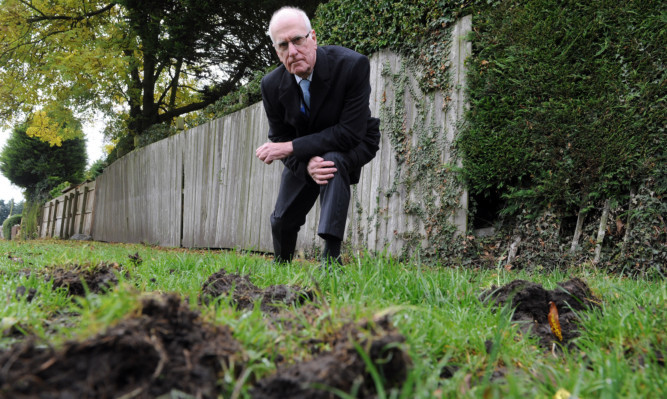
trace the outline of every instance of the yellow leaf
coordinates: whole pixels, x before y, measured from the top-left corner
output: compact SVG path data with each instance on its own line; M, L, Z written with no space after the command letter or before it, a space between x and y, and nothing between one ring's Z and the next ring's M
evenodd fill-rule
M554 394L553 399L568 399L571 397L571 393L568 391L562 388L561 388Z
M553 334L557 337L559 341L562 341L562 335L561 326L559 322L559 316L557 308L554 302L550 300L549 304L550 308L548 316L548 320Z

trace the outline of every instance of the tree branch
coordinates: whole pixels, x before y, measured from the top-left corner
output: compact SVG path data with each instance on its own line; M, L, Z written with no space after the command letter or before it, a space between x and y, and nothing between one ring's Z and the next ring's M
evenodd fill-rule
M71 21L79 21L96 16L110 10L118 4L113 2L102 8L97 10L93 11L80 15L75 16L61 15L49 15L45 14L40 10L34 7L32 4L22 0L21 2L41 15L37 16L34 16L26 19L27 22L32 23L46 21L60 20Z

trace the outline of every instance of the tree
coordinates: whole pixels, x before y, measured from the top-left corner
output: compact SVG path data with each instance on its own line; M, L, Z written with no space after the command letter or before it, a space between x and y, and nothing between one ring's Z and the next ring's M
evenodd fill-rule
M123 130L133 136L140 135L154 124L171 122L175 117L202 109L236 88L255 71L278 62L269 39L265 34L271 12L280 5L276 0L122 0L113 2L98 0L0 0L0 66L0 82L0 115L11 122L23 114L34 112L35 107L56 101L78 110L99 110L113 115L125 125ZM296 2L311 12L321 1Z
M50 190L63 182L77 183L82 182L87 161L85 144L80 125L77 120L71 120L69 126L78 125L78 136L62 142L60 146L54 145L52 146L36 137L31 137L26 133L29 129L29 123L20 125L15 128L5 146L0 153L0 172L4 175L14 184L25 189L26 200L31 203L38 203L46 199Z

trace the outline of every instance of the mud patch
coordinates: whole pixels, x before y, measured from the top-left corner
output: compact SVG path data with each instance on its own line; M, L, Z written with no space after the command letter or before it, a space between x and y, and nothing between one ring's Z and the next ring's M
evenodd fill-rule
M376 321L359 325L348 324L327 339L334 350L321 353L311 360L285 367L273 375L258 381L251 391L251 396L255 399L302 398L328 398L339 397L332 392L339 391L361 398L374 397L377 391L369 368L360 351L366 354L382 381L382 385L387 389L401 386L405 380L412 362L408 355L400 348L406 339L391 326L388 318L384 317Z
M198 313L194 312L175 295L167 295L162 297L150 297L142 300L141 313L135 317L124 320L104 333L81 342L68 342L59 349L46 347L32 339L16 345L0 354L0 391L4 397L19 398L50 397L67 398L109 398L113 397L154 398L167 393L181 392L200 398L216 398L222 392L217 383L224 369L239 358L240 348L228 328L206 324L201 321Z
M280 285L270 286L265 289L261 289L256 286L250 281L249 276L244 276L228 273L224 270L220 270L209 277L203 285L200 295L200 302L207 304L222 296L231 294L231 301L240 309L245 310L249 310L253 309L255 302L260 301L261 311L274 313L277 312L286 305L297 304L301 304L307 300L312 300L315 296L313 291L303 289L298 286Z
M19 272L20 276L28 278L34 273L41 277L46 281L53 280L53 289L64 289L68 296L85 296L87 290L92 293L101 293L109 289L118 284L118 274L122 275L126 278L129 278L129 274L122 266L117 263L112 263L102 262L96 265L83 265L75 264L68 266L51 266L37 272L26 269ZM18 286L16 292L16 298L19 299L25 296L27 301L33 300L35 289L28 290L26 295L26 288L22 286Z
M550 350L555 342L566 346L574 338L579 336L577 312L599 307L600 301L594 297L586 283L578 278L575 278L558 284L555 290L546 290L539 284L523 280L515 280L500 288L494 286L481 294L481 301L493 301L500 306L508 303L515 310L511 320L520 322L520 330L525 334L533 334L538 336L541 346ZM562 343L553 333L548 320L551 301L555 303L562 332Z
M102 262L95 266L75 265L71 268L58 267L51 270L46 270L45 280L53 280L53 289L64 288L70 296L84 296L86 292L86 288L93 293L100 293L118 284L117 272L129 278L129 274L117 263L108 263Z

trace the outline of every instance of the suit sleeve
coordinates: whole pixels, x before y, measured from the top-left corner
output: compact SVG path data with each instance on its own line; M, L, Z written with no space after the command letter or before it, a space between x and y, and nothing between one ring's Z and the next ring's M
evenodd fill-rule
M370 82L370 64L368 58L364 56L354 58L341 72L347 74L346 79L342 80L346 85L345 93L343 99L343 108L337 124L318 132L293 139L294 156L301 161L307 162L311 157L331 151L337 151L346 152L352 150L361 144L366 135L368 121L370 116L369 101L371 91Z

